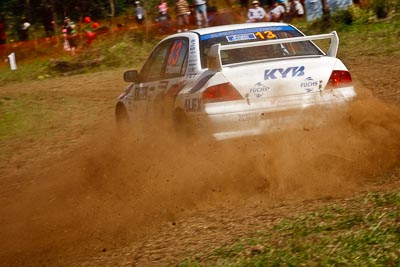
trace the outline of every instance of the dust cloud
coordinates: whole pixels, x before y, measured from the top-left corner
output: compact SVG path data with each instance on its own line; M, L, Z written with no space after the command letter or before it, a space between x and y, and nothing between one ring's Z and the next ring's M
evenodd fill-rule
M79 153L80 157L78 166L70 166L81 171L77 175L81 188L81 194L91 197L91 201L98 202L95 215L110 219L111 225L120 224L121 228L134 225L138 227L164 220L171 221L182 212L223 202L246 201L246 198L257 196L272 201L283 199L304 199L330 197L350 192L368 182L373 180L398 162L400 155L400 113L397 107L387 105L372 97L367 89L358 89L358 99L345 109L315 109L315 116L324 122L314 127L310 126L283 132L274 133L259 137L250 137L219 142L203 138L181 138L159 129L150 133L143 139L127 135L122 137L115 134L114 129L109 129L89 142L84 153Z
M324 122L319 125L268 134L264 136L243 138L219 142L204 138L182 138L159 129L150 133L144 138L116 134L113 122L105 121L98 128L95 135L87 139L82 146L51 166L38 171L35 175L40 177L41 184L33 184L26 190L24 198L10 208L14 221L31 222L24 226L12 225L3 231L11 236L20 236L21 242L5 244L23 250L35 242L37 249L77 244L79 241L105 243L110 246L115 242L137 235L158 224L173 223L181 214L221 203L233 203L257 196L271 203L286 199L302 200L332 197L351 193L361 186L373 180L399 162L400 154L400 113L398 107L386 104L373 97L368 90L358 86L358 99L344 109L315 109L315 117ZM33 207L22 212L22 207ZM43 234L49 238L43 239Z

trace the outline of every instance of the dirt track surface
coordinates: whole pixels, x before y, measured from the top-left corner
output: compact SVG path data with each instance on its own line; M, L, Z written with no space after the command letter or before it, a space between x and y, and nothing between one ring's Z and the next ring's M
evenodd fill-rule
M119 138L115 135L113 111L115 99L125 86L121 77L122 70L4 86L0 90L20 94L37 94L38 99L49 106L57 98L78 99L71 109L64 111L57 122L47 122L63 129L50 137L39 140L23 138L14 143L2 143L2 151L19 151L0 161L0 266L163 266L176 263L200 251L206 251L276 223L288 216L293 216L327 203L339 202L364 191L400 188L400 181L376 186L376 178L400 163L400 59L358 57L344 59L357 83L359 98L345 113L331 114L339 119L324 126L254 138L217 143L205 140L183 142L166 133L154 134L145 139Z

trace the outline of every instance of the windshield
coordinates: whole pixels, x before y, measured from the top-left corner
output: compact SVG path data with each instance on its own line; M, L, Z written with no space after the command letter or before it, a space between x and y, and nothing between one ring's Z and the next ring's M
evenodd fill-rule
M201 55L202 67L206 69L207 63L207 55L209 50L212 45L219 43L222 45L242 43L247 43L259 41L266 41L274 39L279 39L304 36L297 30L290 26L270 26L268 27L258 27L236 30L225 31L202 35L200 38L201 40ZM230 50L221 50L221 56L222 64L229 64L250 61L275 58L294 56L313 55L324 55L311 41L301 41L292 43L268 45L264 46L242 48Z

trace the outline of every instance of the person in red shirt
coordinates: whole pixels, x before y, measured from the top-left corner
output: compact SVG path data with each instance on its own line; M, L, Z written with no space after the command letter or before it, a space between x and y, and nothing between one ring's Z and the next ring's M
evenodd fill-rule
M88 16L86 17L85 17L83 22L86 24L85 28L84 28L86 39L86 46L91 46L93 42L97 35L96 30L97 29L99 28L99 23L97 22L93 22L91 18Z

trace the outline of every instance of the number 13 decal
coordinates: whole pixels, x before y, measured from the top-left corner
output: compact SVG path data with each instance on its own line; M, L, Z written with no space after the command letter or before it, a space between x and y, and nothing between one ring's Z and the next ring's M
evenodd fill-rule
M170 53L168 60L167 65L171 65L174 66L177 64L179 57L181 49L182 49L183 43L182 41L178 40L179 41L175 41L171 48Z
M276 36L273 32L269 31L264 31L266 32L256 32L255 35L259 38L263 40L267 38L268 39L272 39L276 38Z

